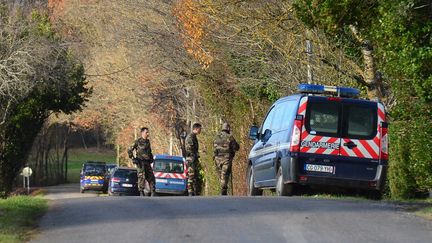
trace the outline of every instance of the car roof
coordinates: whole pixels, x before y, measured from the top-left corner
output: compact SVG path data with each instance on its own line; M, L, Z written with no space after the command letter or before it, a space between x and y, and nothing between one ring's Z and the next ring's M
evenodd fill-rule
M128 167L117 167L117 170L136 170L136 168Z
M87 161L83 164L99 164L106 165L106 162L98 161Z
M183 161L185 159L181 156L177 156L167 155L155 155L154 158L156 160L160 159L169 160Z
M320 99L325 99L329 97L334 97L332 96L313 95L303 94L295 94L289 96L283 97L277 100L274 104L276 104L291 100L298 100L303 97L305 96L314 97ZM341 97L339 98L343 100L355 103L371 104L375 104L378 102L364 99L352 98Z
M279 99L275 102L275 104L284 102L290 100L297 100L304 96L305 95L299 94L293 94L295 95L286 96Z

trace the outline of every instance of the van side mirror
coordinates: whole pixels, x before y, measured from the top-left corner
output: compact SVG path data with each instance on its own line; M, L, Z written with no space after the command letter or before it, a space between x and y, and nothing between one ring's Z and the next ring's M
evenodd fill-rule
M253 126L250 128L249 137L251 140L255 140L258 139L259 135L258 133L259 129L257 126Z

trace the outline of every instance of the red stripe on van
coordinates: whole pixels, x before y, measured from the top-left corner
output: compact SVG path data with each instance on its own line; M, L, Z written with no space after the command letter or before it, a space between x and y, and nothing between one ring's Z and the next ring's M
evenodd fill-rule
M377 153L379 151L376 151L369 145L367 141L363 140L359 140L360 142L363 146L368 152L372 157L374 159L378 159L378 157L379 157Z

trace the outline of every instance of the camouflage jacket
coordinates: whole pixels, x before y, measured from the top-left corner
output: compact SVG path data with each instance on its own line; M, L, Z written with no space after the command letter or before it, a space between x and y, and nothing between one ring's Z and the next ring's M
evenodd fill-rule
M186 137L185 142L186 157L191 157L198 158L199 156L198 157L199 151L198 153L199 148L197 136L196 134L192 132Z
M235 152L239 150L240 146L231 134L225 131L221 131L216 137L214 141L214 156L225 156L234 157Z
M136 158L144 161L148 161L153 162L153 156L149 139L138 138L138 139L134 141L134 143L130 146L128 150L128 154L129 158L133 158L133 151L136 150Z

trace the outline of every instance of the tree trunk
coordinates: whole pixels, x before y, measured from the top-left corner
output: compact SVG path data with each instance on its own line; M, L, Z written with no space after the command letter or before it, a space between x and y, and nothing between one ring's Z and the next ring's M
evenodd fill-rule
M99 151L101 146L101 135L100 137L101 130L99 125L96 125L94 131L95 131L94 133L97 145L97 151Z
M82 141L84 149L87 150L88 148L86 144L84 134L82 130L80 130L80 134Z
M356 26L350 25L350 29L353 35L360 44L361 44L362 48L363 61L364 65L363 78L367 85L367 90L368 98L372 100L373 99L382 99L384 95L380 92L382 85L382 80L377 73L375 65L375 59L373 55L373 47L370 41L363 39L358 30Z
M64 138L63 145L64 150L62 160L62 164L64 164L64 182L67 182L68 180L68 141L69 135L71 131L71 126L72 125L68 124L67 129L67 131Z

